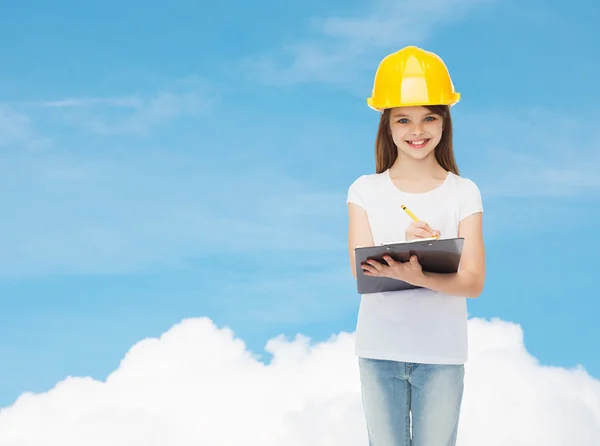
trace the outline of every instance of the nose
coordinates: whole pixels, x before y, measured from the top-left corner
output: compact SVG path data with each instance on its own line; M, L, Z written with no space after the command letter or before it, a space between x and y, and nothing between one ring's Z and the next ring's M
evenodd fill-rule
M416 123L412 129L411 133L415 136L419 136L423 134L424 132L423 123L421 122L417 123Z

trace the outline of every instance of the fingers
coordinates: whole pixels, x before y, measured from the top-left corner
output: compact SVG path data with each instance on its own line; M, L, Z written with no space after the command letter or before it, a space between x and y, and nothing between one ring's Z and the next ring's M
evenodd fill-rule
M384 261L388 264L382 264L375 260L371 259L366 260L365 263L362 263L361 266L363 270L366 274L373 275L384 275L386 271L396 263L394 259L388 255L384 255Z
M375 269L380 270L381 270L383 265L382 265L378 262L374 260L370 259L368 259L367 262L369 264L375 268Z
M433 237L433 235L429 232L423 229L416 229L414 233L415 237L422 238L426 238Z
M440 236L440 231L432 229L429 224L423 221L418 221L411 224L414 227L410 231L415 238L428 238L432 237L439 238Z
M367 261L360 266L367 272L373 274L377 274L382 271L383 266L378 262L374 260L370 259L366 260Z
M387 263L389 266L393 266L396 262L391 256L385 254L384 259Z
M419 221L417 222L413 222L413 226L416 228L418 228L423 229L429 233L433 232L432 231L432 229L429 225L429 224L423 221Z

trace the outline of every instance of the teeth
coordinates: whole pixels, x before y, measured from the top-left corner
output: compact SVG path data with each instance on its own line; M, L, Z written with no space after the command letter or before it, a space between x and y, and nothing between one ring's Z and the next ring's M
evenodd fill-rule
M418 141L410 141L409 143L413 144L414 145L420 145L424 143L425 143L426 140L420 140Z

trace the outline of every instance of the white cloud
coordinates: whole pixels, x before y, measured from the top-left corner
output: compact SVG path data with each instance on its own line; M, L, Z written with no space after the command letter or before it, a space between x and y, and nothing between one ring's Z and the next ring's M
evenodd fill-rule
M12 192L0 196L0 207L12 210L0 222L0 243L5 254L0 262L0 276L34 276L56 274L104 274L146 271L156 268L184 268L199 257L227 253L238 258L253 252L277 255L284 251L297 254L312 252L322 253L345 248L344 238L331 228L324 230L321 223L305 210L317 202L320 208L336 208L340 214L345 212L343 196L311 194L311 187L279 170L271 170L258 159L241 169L230 166L231 181L223 181L223 172L213 167L224 162L221 157L216 161L195 153L183 155L168 151L137 150L116 154L108 148L99 153L62 153L56 152L24 153L17 151L0 153L0 176L2 184Z
M490 196L517 197L559 197L566 198L600 190L600 177L597 173L597 168L600 158L596 157L589 159L564 159L549 151L545 154L535 154L520 152L516 149L493 148L486 151L485 159L489 166L494 166L494 174L484 176L482 183Z
M342 333L325 342L315 343L300 335L293 342L279 337L268 342L266 349L274 358L265 365L227 328L217 329L208 318L183 320L158 339L146 339L133 346L116 370L104 381L69 376L48 392L39 394L25 393L11 406L0 411L0 444L7 446L122 446L262 445L317 446L361 446L367 443L360 395L356 361L353 355L353 334ZM525 349L521 329L516 325L497 320L489 322L473 318L470 322L471 357L467 365L466 384L458 446L596 445L600 434L600 382L587 374L582 368L568 369L540 365Z
M394 51L408 44L416 44L424 41L443 24L462 19L476 4L489 3L496 0L371 0L365 10L357 12L354 16L318 18L311 21L312 34L310 38L286 44L282 48L271 53L249 58L245 62L256 74L263 81L276 84L293 84L313 81L334 83L338 85L350 82L356 76L363 74L359 71L366 67L370 67L388 51Z
M138 108L143 106L143 102L140 97L132 96L122 96L124 97L104 98L81 97L79 98L67 99L52 101L41 102L37 105L44 107L58 108L75 107L90 107L98 105L112 106L115 107Z
M36 147L45 141L36 132L30 118L26 115L17 111L8 105L0 103L0 147L8 146L31 147Z
M180 91L162 91L152 95L130 95L119 97L82 97L40 102L33 105L38 107L52 109L53 113L59 113L66 124L80 129L88 133L106 135L121 135L125 134L146 135L155 127L181 117L197 115L209 109L216 101L215 96L199 85L189 85Z
M487 196L519 197L549 197L568 198L573 196L600 191L600 177L597 173L600 162L599 144L600 130L588 124L598 119L587 115L585 120L566 112L533 107L509 110L498 110L490 109L472 113L457 112L458 119L456 125L457 152L463 160L475 158L480 185Z

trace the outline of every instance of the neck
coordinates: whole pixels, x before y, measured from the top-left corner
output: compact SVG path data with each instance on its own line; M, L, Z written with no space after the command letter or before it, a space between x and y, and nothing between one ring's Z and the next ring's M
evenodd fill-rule
M417 160L399 151L398 155L394 163L390 168L390 174L394 177L399 177L416 180L435 177L444 176L446 175L446 171L437 161L433 152L423 160Z

